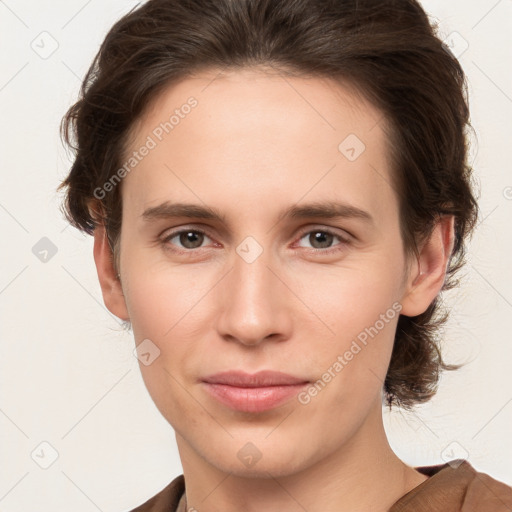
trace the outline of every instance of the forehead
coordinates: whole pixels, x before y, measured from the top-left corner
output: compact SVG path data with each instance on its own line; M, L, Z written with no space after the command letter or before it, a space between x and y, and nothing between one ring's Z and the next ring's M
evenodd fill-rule
M364 100L355 87L329 79L292 76L255 68L224 72L216 70L206 71L171 85L153 99L144 113L134 125L125 159L145 146L150 147L126 175L122 199L130 202L132 211L140 215L146 209L163 201L175 200L211 203L215 202L244 216L242 209L261 211L262 200L268 202L269 216L272 205L283 201L296 202L305 196L310 201L352 199L371 208L376 215L396 199L391 183L385 121L380 111Z

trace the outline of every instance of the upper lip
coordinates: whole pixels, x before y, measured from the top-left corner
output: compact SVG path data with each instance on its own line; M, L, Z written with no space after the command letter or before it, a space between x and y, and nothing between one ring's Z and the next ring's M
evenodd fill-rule
M261 371L254 374L250 374L237 370L217 373L202 379L203 382L228 385L238 387L261 387L285 385L293 385L307 383L308 380L280 372L268 370Z

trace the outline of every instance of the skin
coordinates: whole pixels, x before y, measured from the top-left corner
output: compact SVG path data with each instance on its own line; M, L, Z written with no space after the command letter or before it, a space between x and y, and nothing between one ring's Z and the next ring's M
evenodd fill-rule
M220 371L238 368L252 374L263 369L278 370L316 382L365 328L371 326L398 301L402 314L413 316L425 311L442 287L453 242L453 217L443 217L421 249L419 259L406 257L399 230L398 196L392 187L383 115L347 85L320 78L286 77L260 67L220 73L216 70L205 71L168 88L155 99L134 127L127 153L141 147L155 128L193 95L199 103L122 181L123 217L120 246L120 280L116 274L103 227L96 228L94 254L106 307L120 318L131 321L136 343L149 338L161 352L149 366L140 365L145 384L158 409L174 429L185 476L187 506L202 511L385 511L404 494L428 478L402 462L389 447L382 421L382 388L391 355L398 314L306 405L294 398L277 408L260 414L232 411L208 395L199 379ZM315 218L278 220L279 213L292 205L337 200L370 212L373 223L357 218ZM182 217L144 221L143 212L166 201L213 206L225 215L225 221ZM356 134L367 148L355 161L349 161L337 147L350 134ZM264 251L250 264L235 251L247 236L253 237ZM250 441L262 457L251 468L243 464L236 454ZM195 245L178 236L165 240L173 229L205 229ZM313 234L327 229L335 233L320 246Z

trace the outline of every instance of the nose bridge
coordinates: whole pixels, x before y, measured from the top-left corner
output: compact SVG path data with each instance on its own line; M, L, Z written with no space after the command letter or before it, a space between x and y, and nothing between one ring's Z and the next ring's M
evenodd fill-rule
M272 264L272 253L270 245L271 237L263 238L263 234L256 238L250 235L244 238L235 248L235 254L233 254L233 278L243 294L259 294L265 291L265 287L269 286L269 275L271 273L268 267Z
M266 249L252 237L247 237L236 248L236 254L233 254L233 265L222 289L222 296L221 313L218 326L220 334L225 337L234 338L247 345L256 344L271 335L283 335L289 326L289 320L284 305L287 301L282 299L283 287L279 280L269 268L274 266L271 251Z
M254 257L254 249L250 248L245 254L241 255L238 253L242 250L240 246L237 250L237 255L234 259L233 277L234 283L234 293L249 300L247 305L252 305L257 306L262 305L258 299L267 299L275 284L271 282L270 278L272 274L268 267L271 265L270 251L265 251Z

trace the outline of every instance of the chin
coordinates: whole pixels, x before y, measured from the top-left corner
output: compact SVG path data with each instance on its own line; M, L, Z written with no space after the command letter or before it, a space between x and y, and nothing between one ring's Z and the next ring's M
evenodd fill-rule
M306 468L301 465L306 463L302 458L302 464L297 460L293 460L283 461L279 454L275 454L270 460L263 454L262 458L251 466L246 466L237 460L233 463L233 459L222 461L216 460L215 466L220 470L233 476L244 478L262 478L267 479L271 476L277 478L285 477L293 475Z
M276 436L275 440L263 439L271 431L267 429L264 436L256 436L247 435L230 437L223 442L217 442L209 437L207 445L203 439L200 444L195 444L195 449L198 454L219 470L227 474L245 478L256 478L283 477L292 475L315 463L316 455L320 450L315 450L311 444L306 448L313 453L300 452L297 448L297 444L290 443L285 444L283 439Z

